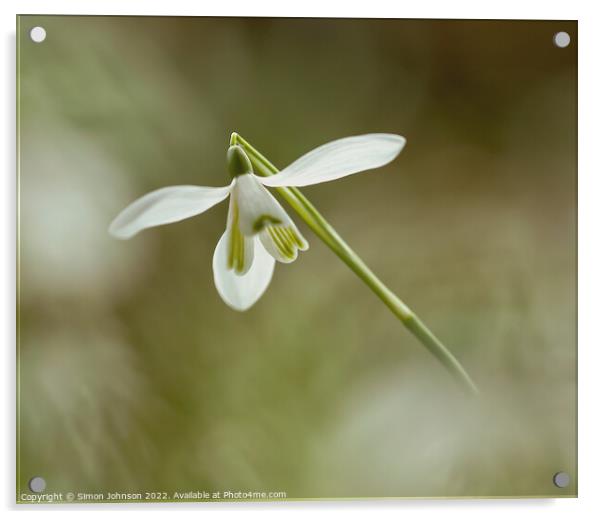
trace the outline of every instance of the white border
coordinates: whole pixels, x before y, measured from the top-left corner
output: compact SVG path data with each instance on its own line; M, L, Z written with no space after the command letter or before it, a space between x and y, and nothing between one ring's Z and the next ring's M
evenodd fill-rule
M379 0L359 3L350 1L306 0L302 2L235 0L212 2L109 0L67 1L4 1L0 3L3 42L2 121L1 157L3 161L1 199L3 253L0 258L3 291L0 329L3 333L2 405L3 417L0 428L3 466L0 475L3 507L15 513L14 496L14 410L15 236L15 134L14 43L16 14L121 14L154 15L295 16L441 18L579 19L579 446L579 498L551 500L364 501L237 504L115 505L92 506L83 510L104 510L119 514L182 511L207 514L219 511L244 511L251 515L280 514L324 514L343 513L347 516L364 516L367 512L388 515L410 514L414 517L436 517L443 514L450 519L458 517L506 517L510 514L525 513L535 517L601 517L600 491L602 467L601 449L602 435L599 394L601 389L602 346L598 324L601 306L597 294L602 293L600 270L602 258L598 225L602 220L599 200L602 171L600 163L602 73L600 65L602 27L596 1L539 1L509 0L494 2L455 0L399 2ZM65 508L45 507L45 513L64 514ZM27 515L41 509L18 506L19 511ZM67 509L82 512L82 507L72 506Z

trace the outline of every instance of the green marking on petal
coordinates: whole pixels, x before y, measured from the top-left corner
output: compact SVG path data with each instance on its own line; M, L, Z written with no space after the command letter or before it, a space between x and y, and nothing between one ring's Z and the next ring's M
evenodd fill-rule
M289 236L287 232L287 228L277 227L275 230L280 238L289 254L289 257L294 257L295 253L295 245L293 241L291 241Z
M294 229L290 227L285 229L287 230L286 231L289 237L289 238L297 247L298 248L302 249L302 248L306 247L306 244L298 232Z
M244 271L245 249L245 242L244 237L237 227L238 243L235 270L236 272L241 273Z
M227 266L229 270L233 269L240 274L244 271L245 249L245 242L244 237L240 230L238 225L239 217L239 213L238 206L234 200L232 202L232 220L230 224L230 234L228 248L228 261Z
M267 230L272 240L279 252L282 256L288 259L291 259L295 257L294 250L291 245L283 236L280 230L282 228L278 227L270 226Z
M267 228L267 231L269 235L280 254L281 254L286 257L286 251L284 245L281 240L280 238L275 231L275 228L271 226Z
M273 225L278 225L282 223L279 219L268 214L262 214L254 221L252 227L255 232L260 232L266 227Z

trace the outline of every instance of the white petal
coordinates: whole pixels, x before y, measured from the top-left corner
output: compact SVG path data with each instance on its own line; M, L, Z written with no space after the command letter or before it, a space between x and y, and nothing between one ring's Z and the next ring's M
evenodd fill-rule
M406 141L404 137L392 134L367 134L358 136L343 138L323 145L307 153L274 176L261 178L261 182L267 186L305 186L333 180L359 172L384 166L395 158L403 148Z
M172 186L159 189L149 193L138 199L128 206L114 219L109 228L109 233L113 236L120 239L129 239L139 232L146 228L176 222L202 213L223 200L230 194L231 186L221 187L179 186Z
M232 308L239 311L247 310L263 295L271 280L275 263L274 259L269 255L256 237L253 238L255 252L252 264L247 272L243 275L236 274L234 270L228 268L228 232L226 231L219 240L214 253L213 262L214 281L219 294L226 304Z
M236 200L239 210L239 223L241 231L246 235L255 235L268 225L283 225L292 224L292 221L286 212L270 192L259 182L258 178L251 174L247 174L236 177L232 193L232 195Z

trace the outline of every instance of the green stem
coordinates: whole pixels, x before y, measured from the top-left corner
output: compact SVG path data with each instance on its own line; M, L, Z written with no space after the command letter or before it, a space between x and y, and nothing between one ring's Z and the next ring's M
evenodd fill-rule
M349 246L303 194L296 187L281 187L276 189L313 231L383 302L406 327L444 366L470 393L478 393L478 389L459 361L411 310L407 305L403 302L373 273L362 260ZM242 146L247 153L256 173L262 176L270 176L280 172L269 160L238 134L232 133L230 145L238 144Z

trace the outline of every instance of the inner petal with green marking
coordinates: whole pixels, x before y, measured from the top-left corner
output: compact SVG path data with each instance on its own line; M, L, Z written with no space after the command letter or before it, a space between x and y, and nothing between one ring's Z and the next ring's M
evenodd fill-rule
M285 210L281 206L273 196L252 174L237 176L233 192L233 195L236 199L239 211L239 225L242 233L246 235L254 235L260 233L263 229L269 225L285 225L291 221Z
M307 250L308 244L296 227L294 225L267 225L259 235L261 242L269 253L277 260L284 263L288 263L294 261L298 254L298 250Z
M269 191L251 174L245 174L236 177L232 198L234 201L231 215L232 227L238 227L243 236L247 239L258 236L263 246L272 257L278 261L288 264L297 258L298 250L306 250L308 246L307 242L303 237L290 217ZM240 250L240 237L231 236L232 243L230 247L232 258L232 268L236 269L237 263L235 258L236 254L243 254Z

